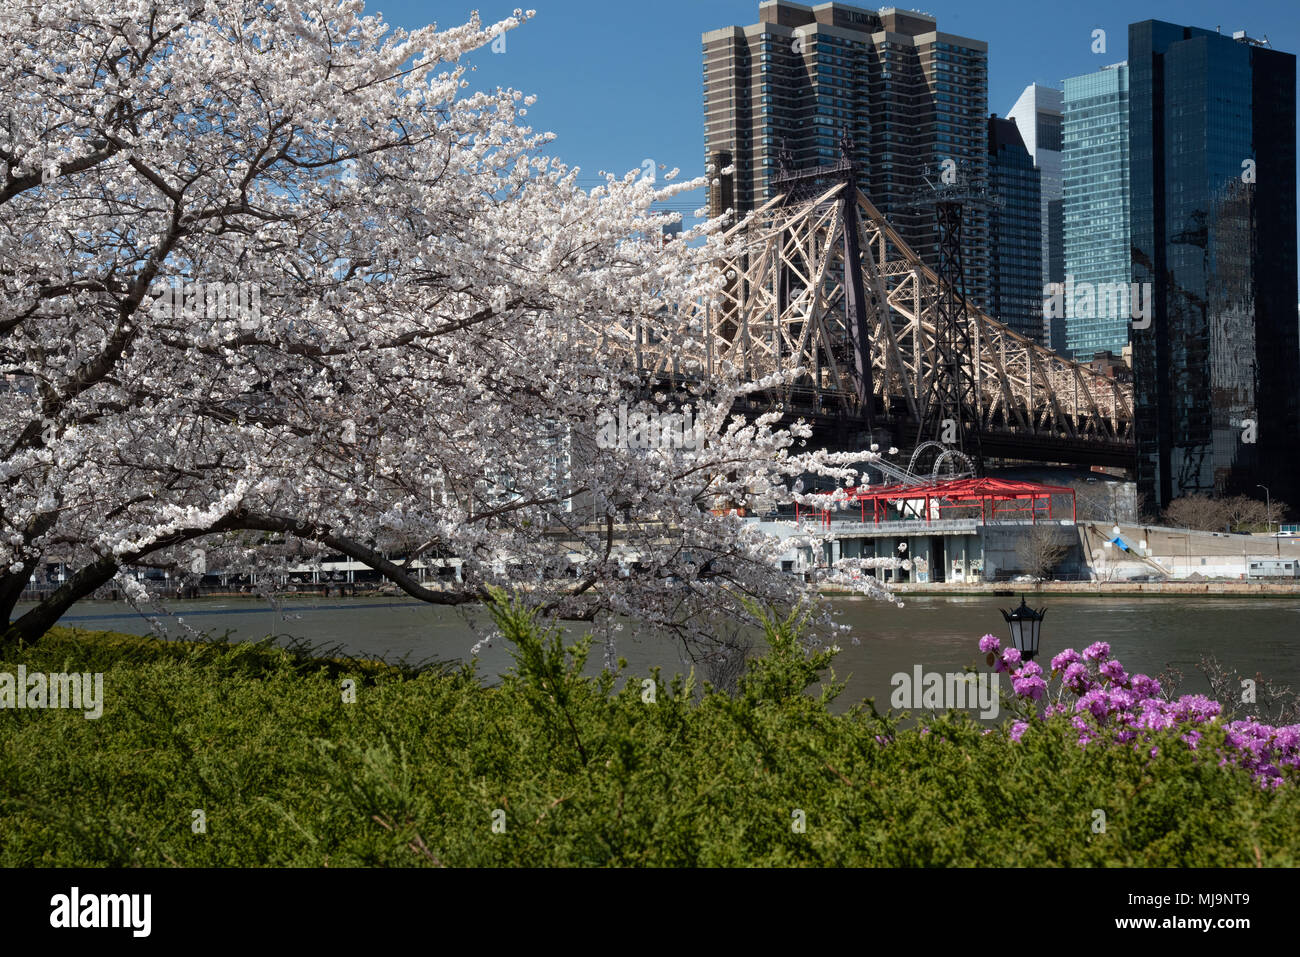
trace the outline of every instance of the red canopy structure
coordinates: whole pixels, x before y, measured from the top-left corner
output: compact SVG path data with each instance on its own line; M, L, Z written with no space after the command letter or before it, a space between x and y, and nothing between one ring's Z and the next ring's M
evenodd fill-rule
M941 519L943 509L980 506L982 522L1014 514L1023 516L1026 512L1035 523L1040 510L1045 507L1047 519L1052 519L1052 496L1069 495L1071 502L1072 520L1077 520L1077 506L1074 488L989 478L967 478L912 485L869 486L844 490L850 502L858 502L865 523L865 502L872 501L874 522L879 523L890 502L924 500L926 524L931 523L932 503L936 503ZM830 525L830 509L814 508L804 510L815 512L825 525ZM796 504L796 521L799 516L799 508Z

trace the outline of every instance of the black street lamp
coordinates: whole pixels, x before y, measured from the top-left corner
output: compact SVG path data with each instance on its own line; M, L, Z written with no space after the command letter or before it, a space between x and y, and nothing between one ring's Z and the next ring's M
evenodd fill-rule
M1045 608L1036 611L1028 607L1023 596L1019 607L1010 612L1000 609L1009 628L1011 639L1014 646L1021 654L1022 660L1030 661L1038 654L1041 624L1046 612Z

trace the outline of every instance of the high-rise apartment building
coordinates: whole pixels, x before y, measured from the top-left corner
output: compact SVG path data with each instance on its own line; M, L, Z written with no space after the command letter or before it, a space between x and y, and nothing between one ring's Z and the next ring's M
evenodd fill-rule
M976 188L987 184L987 43L941 32L932 16L890 8L871 10L834 2L810 6L778 0L760 3L758 24L728 27L702 34L706 161L719 167L735 164L731 200L740 213L757 208L780 191L774 182L784 148L795 168L806 169L837 160L843 135L850 137L859 185L924 260L937 264L937 239L933 209L912 204L927 193L926 178L938 184L946 168ZM988 306L988 212L977 206L967 212L963 226L967 297ZM716 205L725 194L725 186L712 194Z
M1016 125L1026 148L1040 174L1040 218L1042 286L1064 282L1063 193L1062 161L1063 139L1063 100L1062 91L1032 83L1023 91L1007 115ZM1062 353L1066 351L1064 318L1044 316L1041 342Z
M1065 290L1063 297L1066 351L1074 358L1088 360L1099 350L1120 354L1129 337L1131 277L1129 171L1129 68L1125 62L1063 81L1063 231Z
M989 182L998 203L990 212L991 281L989 311L999 321L1028 338L1041 340L1043 328L1042 252L1040 171L1036 168L1014 121L993 116L988 121Z
M1296 208L1296 59L1239 33L1233 34L1146 20L1129 26L1130 112L1133 280L1154 287L1153 322L1133 331L1138 487L1157 506L1186 494L1224 492L1262 496L1262 484L1276 501L1300 502L1300 341L1292 311L1297 289Z

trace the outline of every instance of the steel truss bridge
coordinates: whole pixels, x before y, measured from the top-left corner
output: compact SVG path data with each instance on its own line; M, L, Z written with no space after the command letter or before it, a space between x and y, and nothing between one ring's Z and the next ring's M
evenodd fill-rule
M777 196L728 231L741 252L718 263L728 280L719 304L689 303L677 309L683 336L703 345L693 366L708 376L727 365L754 379L800 366L805 371L796 381L750 399L745 411L757 412L776 407L812 422L822 445L849 448L866 438L910 450L930 440L953 441L931 433L926 423L941 423L934 402L955 392L941 380L960 374L963 384L960 413L959 429L967 450L985 458L1132 467L1135 458L1132 387L1061 357L1002 325L972 305L964 303L964 328L951 329L953 293L904 241L854 183L851 174L835 182ZM636 328L626 329L640 374L667 383L682 376L681 362Z

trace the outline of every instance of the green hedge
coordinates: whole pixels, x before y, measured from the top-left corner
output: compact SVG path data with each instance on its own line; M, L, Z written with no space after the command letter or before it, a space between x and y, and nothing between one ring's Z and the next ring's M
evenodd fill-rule
M34 646L1 652L0 671L103 671L106 706L98 721L71 710L0 710L0 866L740 865L963 866L1058 865L1294 866L1300 858L1300 802L1295 781L1265 792L1244 771L1217 767L1215 728L1193 754L1171 733L1158 738L1158 757L1120 747L1080 749L1065 722L1036 723L1019 744L960 715L927 718L928 730L906 730L867 707L832 715L833 682L811 695L832 658L799 651L796 621L767 619L769 654L753 661L734 698L679 678L580 674L585 644L566 649L518 607L504 601L496 610L499 627L516 648L518 673L489 689L471 671L319 658L266 644L166 643L147 638L56 629ZM342 682L355 681L355 702L345 702ZM195 834L195 810L202 810L207 830Z

